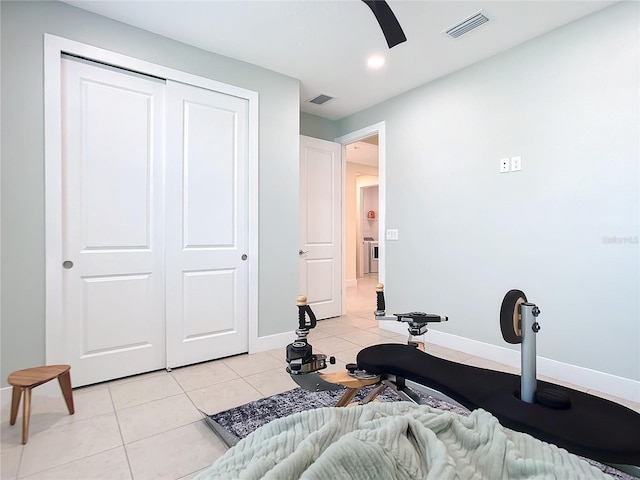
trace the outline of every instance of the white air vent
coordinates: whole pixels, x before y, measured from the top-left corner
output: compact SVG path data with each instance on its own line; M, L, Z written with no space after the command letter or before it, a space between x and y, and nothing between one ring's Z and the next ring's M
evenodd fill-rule
M482 10L467 18L453 26L445 30L443 33L452 37L457 38L486 23L490 20L489 18L483 10Z
M306 101L309 103L312 103L317 105L321 105L335 98L324 94L321 94L317 96Z

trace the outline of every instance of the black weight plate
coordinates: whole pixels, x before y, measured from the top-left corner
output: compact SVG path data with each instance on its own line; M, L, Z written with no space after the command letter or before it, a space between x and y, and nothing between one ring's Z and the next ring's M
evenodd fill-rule
M521 333L519 305L527 302L526 295L521 291L515 289L508 291L503 300L500 311L500 325L503 338L507 343L514 344L518 344L522 342L522 335Z

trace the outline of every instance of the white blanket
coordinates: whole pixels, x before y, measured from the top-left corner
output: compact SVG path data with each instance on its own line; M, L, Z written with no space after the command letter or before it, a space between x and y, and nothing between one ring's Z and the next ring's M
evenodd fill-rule
M408 402L376 403L348 408L323 408L304 412L276 420L258 429L231 449L208 469L200 474L197 479L318 479L514 479L605 479L610 477L567 451L535 439L531 436L504 429L492 415L482 410L475 410L467 417Z

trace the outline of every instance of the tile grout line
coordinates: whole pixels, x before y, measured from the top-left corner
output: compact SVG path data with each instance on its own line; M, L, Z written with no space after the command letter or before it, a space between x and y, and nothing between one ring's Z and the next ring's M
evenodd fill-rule
M72 464L76 462L83 461L90 458L98 456L110 451L117 449L121 447L114 447L116 448L111 448L85 456L79 458L62 464L53 466L44 470L37 471L32 473L25 477L16 476L15 479L27 479L36 475L42 475L53 470Z
M18 467L16 470L15 479L19 479L20 477L20 469L21 469L24 452L24 445L21 446L20 457L18 463Z
M173 374L173 370L169 372L176 383L178 383L184 394L190 403L198 412L202 418L199 420L191 422L181 426L183 427L187 425L194 424L205 420L205 413L195 404L193 400L185 389L179 381ZM180 426L175 428L181 428ZM208 388L207 386L203 388ZM171 429L174 430L176 429ZM151 437L146 437L149 438ZM194 470L197 471L199 470Z
M111 385L108 384L107 387L109 395L112 405L122 443L122 446L129 470L129 473L132 479L135 480L130 460L123 435L119 417L112 394L111 389Z
M116 415L118 426L123 444L123 447L127 461L131 478L136 480L131 464L127 448L127 445L131 445L141 441L144 441L193 424L203 421L203 418L161 432L142 438L138 439L127 444L124 439L120 425L119 417L117 413L118 412L113 401L110 388L109 387L109 392ZM202 411L194 404L188 393L180 383L173 375L173 371L167 372L178 385L182 392L162 399L153 400L127 408L131 408L167 398L173 397L184 394L185 396L198 412L202 415ZM197 469L184 475L183 475L176 480L192 473L199 471L199 469Z
M40 475L48 471L63 467L67 465L93 457L117 448L119 447L110 448L88 455L57 465L41 470L30 473L27 477L20 477L20 470L22 467L22 462L24 454L25 445L22 446L18 468L18 471L15 478L17 479L30 477L34 475ZM121 446L124 448L124 440L123 440L117 415L111 394L110 389L107 388L112 405L114 408L114 413L117 425L123 442ZM79 420L79 422L83 422L93 418L110 415L108 413L103 413ZM71 426L71 423L67 423L60 425L55 425L48 428L52 429L58 429ZM125 450L125 456L126 454L126 448Z

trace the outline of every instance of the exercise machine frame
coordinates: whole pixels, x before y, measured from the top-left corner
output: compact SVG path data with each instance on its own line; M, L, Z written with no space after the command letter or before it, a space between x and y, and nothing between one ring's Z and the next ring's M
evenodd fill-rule
M316 320L304 297L298 297L299 320L298 339L287 347L287 369L295 383L308 390L314 391L347 389L335 406L344 406L350 403L362 387L377 385L360 403L370 402L386 388L392 387L402 399L416 403L423 403L418 391L468 410L482 408L494 414L504 426L531 434L536 437L640 477L640 414L608 400L547 382L538 381L536 377L536 335L541 328L537 320L541 310L534 304L528 302L524 293L519 290L509 290L503 301L500 313L500 325L504 339L509 343L521 343L521 376L468 366L432 356L423 351L424 345L414 341L414 337L426 333L428 323L448 321L448 317L420 312L386 315L383 285L379 283L376 287L377 307L374 316L379 321L400 321L408 324L409 337L407 345L383 344L365 348L358 355L357 364L347 364L347 371L326 374L321 372L326 366L326 356L313 354L307 339L310 330L316 326ZM616 427L609 431L624 430L621 451L603 441L581 443L577 440L574 424L582 425L598 416L603 417L592 433L597 436L613 418ZM482 376L485 381L496 385L468 388L454 378L456 373ZM419 372L418 363L433 369L429 373ZM455 375L443 375L438 369L447 370ZM604 415L594 415L601 409ZM311 322L305 321L308 313ZM519 385L513 383L519 378Z

